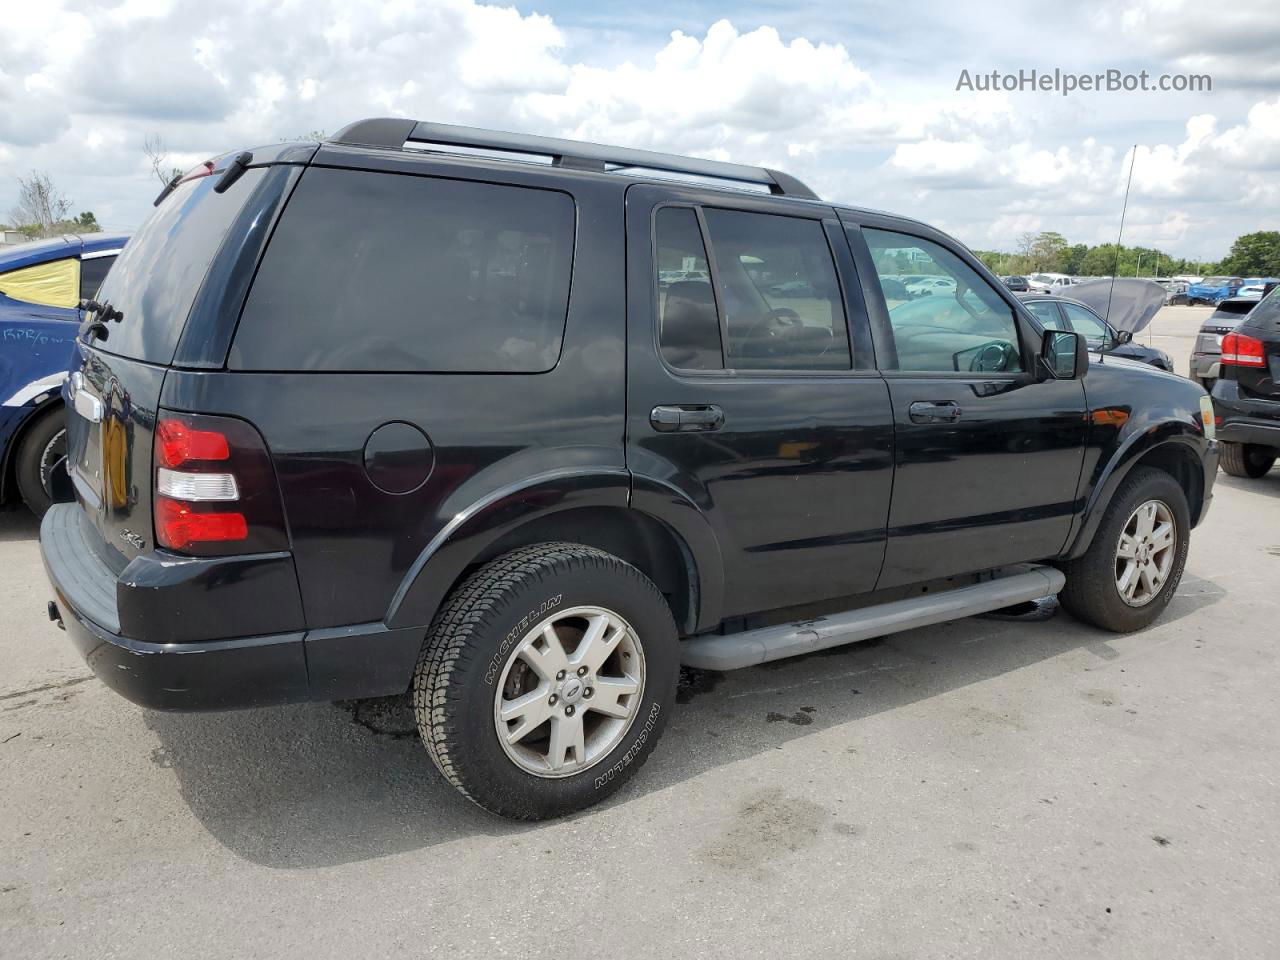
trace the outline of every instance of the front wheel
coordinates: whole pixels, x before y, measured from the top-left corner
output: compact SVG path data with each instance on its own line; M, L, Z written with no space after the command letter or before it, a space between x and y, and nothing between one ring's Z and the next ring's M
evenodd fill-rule
M1261 478L1271 470L1277 460L1277 451L1273 448L1260 445L1222 441L1220 445L1220 465L1225 472L1231 476L1255 479Z
M1067 582L1059 598L1064 608L1078 619L1117 633L1129 632L1143 628L1155 620L1172 599L1182 576L1189 544L1190 516L1185 493L1173 477L1157 469L1138 467L1125 479L1109 504L1087 553L1063 566Z
M412 689L419 733L439 771L468 798L494 813L514 819L536 820L563 815L604 800L634 774L653 750L673 705L678 671L677 631L665 598L642 572L616 557L588 546L551 542L518 549L483 566L457 589L436 617L421 654Z

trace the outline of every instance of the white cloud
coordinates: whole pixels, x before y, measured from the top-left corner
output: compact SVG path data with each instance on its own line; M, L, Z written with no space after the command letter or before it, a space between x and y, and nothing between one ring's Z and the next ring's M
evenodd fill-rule
M1106 26L1118 21L1128 38L1169 58L1183 71L1210 74L1216 83L1273 89L1280 83L1280 63L1275 54L1280 45L1280 26L1274 0L1235 0L1231 3L1208 6L1196 0L1136 0L1126 7L1108 6L1099 19Z
M149 210L155 184L141 153L144 136L159 133L181 167L224 150L327 130L368 115L397 115L594 140L781 167L810 182L825 196L950 224L970 244L1010 247L1021 231L1049 228L1088 242L1113 234L1132 142L1140 140L1134 181L1133 230L1200 246L1196 255L1220 256L1234 234L1274 224L1280 200L1280 77L1272 74L1280 10L1247 0L1244 13L1199 10L1183 0L1133 0L1117 13L1112 4L1053 10L1054 43L1009 45L985 26L991 15L939 3L896 21L851 10L783 29L751 20L750 7L697 28L655 30L657 14L630 10L627 30L532 9L459 0L247 0L232 7L199 0L134 0L76 3L15 4L0 35L0 212L8 207L17 173L46 168L75 200L112 227L133 227ZM1134 100L954 92L957 69L1021 68L1029 61L1124 58L1150 49L1154 73L1208 57L1268 91L1239 96ZM1051 22L1017 12L1007 25L1019 37L1026 28ZM919 22L934 23L935 31L921 36Z

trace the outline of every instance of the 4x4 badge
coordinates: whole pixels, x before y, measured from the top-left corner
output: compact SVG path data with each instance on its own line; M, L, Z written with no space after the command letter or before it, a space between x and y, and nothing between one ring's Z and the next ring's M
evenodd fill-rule
M137 549L142 549L145 545L145 541L143 537L131 531L126 528L121 530L119 534L120 538L132 546Z

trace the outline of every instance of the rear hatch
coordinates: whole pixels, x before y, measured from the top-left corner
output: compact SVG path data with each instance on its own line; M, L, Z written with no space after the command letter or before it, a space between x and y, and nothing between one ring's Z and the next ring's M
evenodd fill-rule
M265 170L258 168L248 170L226 193L215 192L218 175L197 176L182 183L156 208L123 251L98 292L99 310L88 314L79 334L77 362L66 385L68 464L76 498L102 537L105 559L118 572L129 559L154 547L152 508L153 438L161 389L188 316L213 259L247 197ZM92 332L95 322L105 327L105 338Z
M1230 346L1235 352L1236 362L1228 363L1228 354L1224 352L1223 376L1237 380L1240 396L1245 399L1280 401L1280 295L1278 288L1256 305L1245 321L1235 328ZM1280 417L1280 402L1271 410L1271 404L1259 404L1255 412L1259 415Z
M1257 300L1226 299L1219 304L1214 312L1202 325L1198 334L1194 352L1202 354L1220 354L1222 337L1234 329L1251 310L1259 304Z

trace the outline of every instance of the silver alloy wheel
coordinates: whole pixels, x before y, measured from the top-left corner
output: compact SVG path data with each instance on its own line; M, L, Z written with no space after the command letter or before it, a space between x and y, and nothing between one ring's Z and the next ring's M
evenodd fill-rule
M1115 565L1115 577L1116 587L1122 599L1131 606L1138 607L1145 605L1158 596L1173 568L1177 548L1176 523L1171 510L1162 500L1148 500L1135 509L1122 529L1117 546Z
M524 771L546 778L560 778L580 773L606 757L628 733L643 698L645 675L644 653L634 629L620 615L598 606L580 606L556 613L537 624L525 635L507 661L495 693L494 720L498 739L508 757Z
M47 443L42 451L39 467L39 473L41 485L46 495L52 496L51 481L53 474L57 467L65 463L66 457L66 432L65 428L56 432Z

